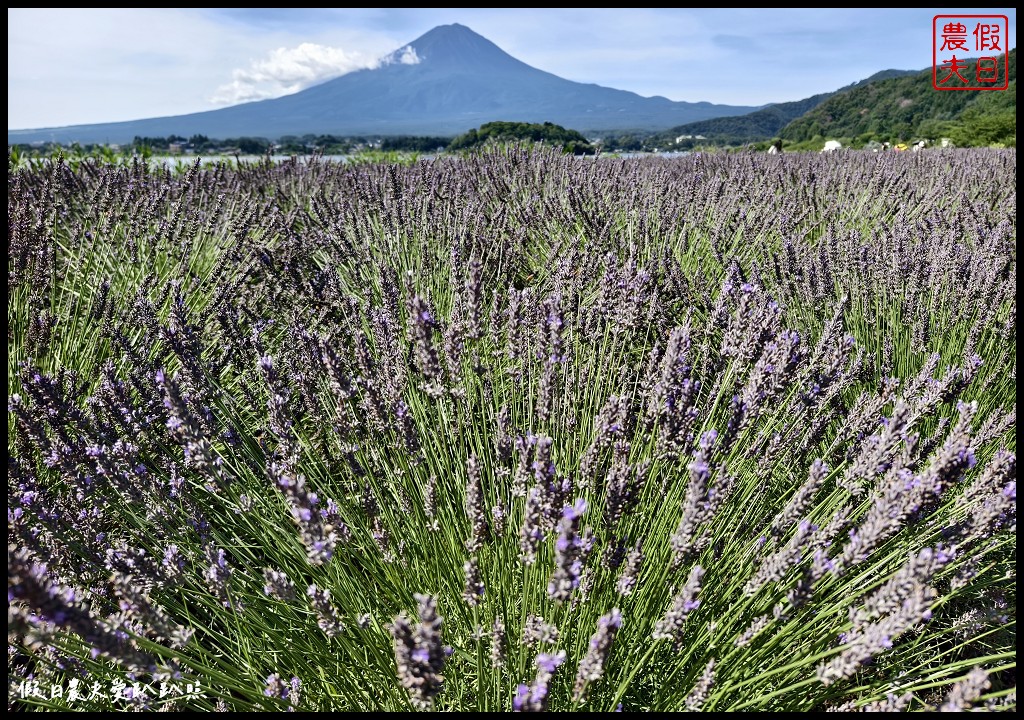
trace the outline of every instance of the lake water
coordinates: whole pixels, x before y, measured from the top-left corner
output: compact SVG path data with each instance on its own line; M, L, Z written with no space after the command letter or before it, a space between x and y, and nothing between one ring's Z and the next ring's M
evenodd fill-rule
M260 162L267 156L263 155L173 155L169 156L155 155L150 159L155 163L161 163L168 166L184 165L189 166L195 163L198 158L203 166L220 162L232 162L238 161L248 163ZM319 159L332 162L347 162L351 156L347 155L322 155ZM294 155L271 155L271 160L278 163L290 160ZM300 160L304 160L312 156L298 156Z

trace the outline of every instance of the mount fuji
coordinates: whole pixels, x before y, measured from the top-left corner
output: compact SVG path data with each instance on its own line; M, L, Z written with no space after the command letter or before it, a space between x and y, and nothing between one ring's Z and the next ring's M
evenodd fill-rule
M662 130L690 122L751 112L758 107L672 101L660 96L644 97L632 92L567 80L519 61L482 36L463 25L440 25L383 58L376 68L354 71L289 95L197 113L120 122L8 131L9 144L33 142L128 143L136 136L153 137L204 135L213 138L252 136L276 139L284 135L325 134L340 136L369 135L455 135L490 121L550 122L589 133L616 130Z

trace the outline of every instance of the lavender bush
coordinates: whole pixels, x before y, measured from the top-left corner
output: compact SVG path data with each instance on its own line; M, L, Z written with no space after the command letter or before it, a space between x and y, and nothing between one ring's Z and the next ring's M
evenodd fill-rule
M213 165L177 173L144 164L52 163L9 169L8 362L9 709L103 710L910 710L1015 709L1015 409L1016 159L1012 149L873 155L692 155L681 159L585 160L512 147L470 157L347 166L320 161Z

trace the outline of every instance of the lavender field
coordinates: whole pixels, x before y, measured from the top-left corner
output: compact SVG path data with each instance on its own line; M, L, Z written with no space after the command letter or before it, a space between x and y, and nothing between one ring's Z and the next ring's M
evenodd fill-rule
M196 166L184 174L135 165L49 163L8 171L8 353L9 709L94 710L904 710L1015 709L1016 151L960 150L891 154L693 155L676 159L588 159L510 148L401 165L287 161Z

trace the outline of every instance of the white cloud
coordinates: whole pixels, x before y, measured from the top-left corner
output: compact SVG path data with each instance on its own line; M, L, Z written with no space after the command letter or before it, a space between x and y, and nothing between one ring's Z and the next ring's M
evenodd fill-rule
M421 61L415 49L410 44L395 51L386 57L383 61L384 64L396 63L403 64L417 64Z
M373 69L388 63L414 64L420 61L413 48L408 46L383 58L361 51L321 45L307 42L291 48L277 48L262 59L251 62L248 68L233 70L232 81L218 87L210 101L221 106L291 94L305 88L360 69Z

